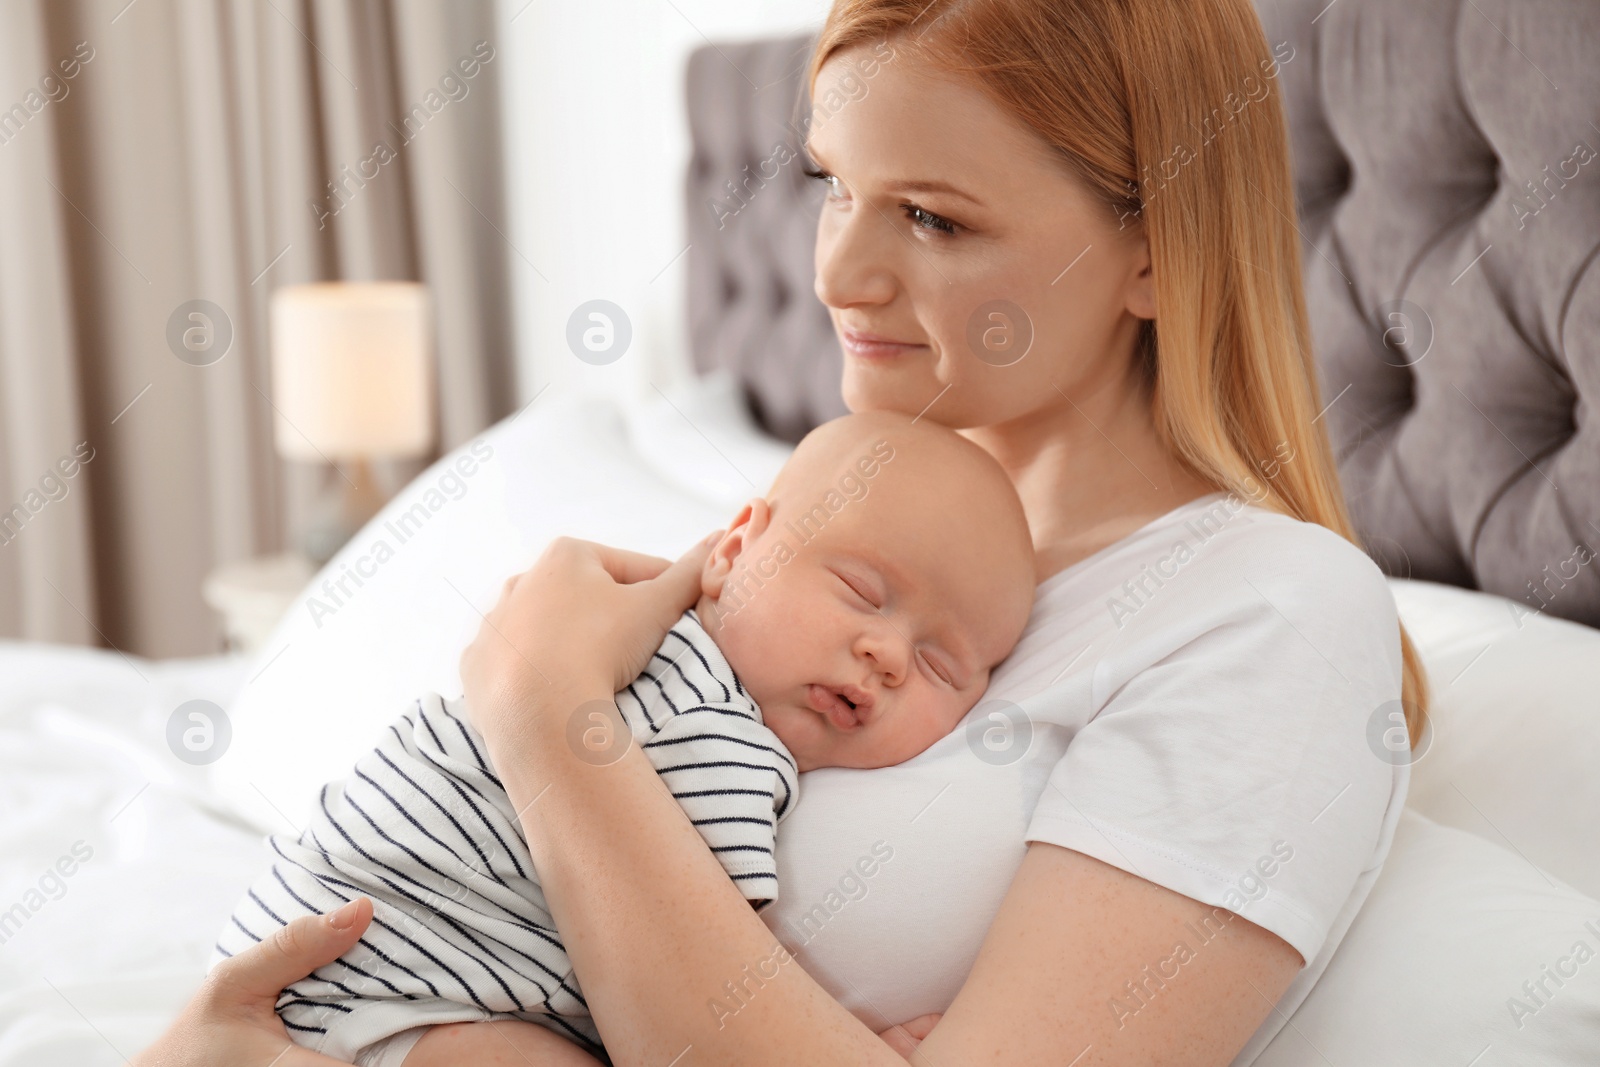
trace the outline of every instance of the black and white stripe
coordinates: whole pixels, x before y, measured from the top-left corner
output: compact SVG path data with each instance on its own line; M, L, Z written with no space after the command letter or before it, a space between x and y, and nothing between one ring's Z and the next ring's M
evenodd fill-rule
M211 967L303 914L326 912L361 894L374 900L375 920L354 950L282 992L276 1010L296 1042L348 1063L368 1046L414 1026L513 1016L541 1023L596 1051L600 1040L545 902L514 810L461 703L429 694L402 715L345 780L325 785L307 829L297 837L271 836L272 868L249 889L216 944ZM615 696L622 717L663 780L746 898L759 907L776 897L775 828L797 799L797 768L690 609L674 626L644 672Z

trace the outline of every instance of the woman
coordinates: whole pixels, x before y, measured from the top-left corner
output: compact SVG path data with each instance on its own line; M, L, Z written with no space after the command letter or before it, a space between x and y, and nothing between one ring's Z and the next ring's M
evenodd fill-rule
M785 894L764 922L747 907L637 750L604 769L573 759L565 739L568 713L631 680L697 590L706 543L674 563L562 540L508 587L461 663L468 704L520 815L552 909L614 1063L634 1067L674 1062L791 1064L994 1063L1219 1065L1250 1061L1314 984L1380 869L1407 788L1406 762L1374 754L1370 728L1399 716L1415 738L1424 712L1423 681L1380 574L1354 546L1320 417L1277 72L1293 50L1269 48L1250 0L837 0L810 70L813 99L833 101L807 143L828 193L818 228L815 283L845 347L844 397L852 409L898 409L960 428L1012 473L1033 529L1040 585L1028 634L996 676L972 726L897 769L807 774L779 847ZM821 891L884 826L898 826L872 890L838 908ZM880 1037L858 1018L918 1020Z

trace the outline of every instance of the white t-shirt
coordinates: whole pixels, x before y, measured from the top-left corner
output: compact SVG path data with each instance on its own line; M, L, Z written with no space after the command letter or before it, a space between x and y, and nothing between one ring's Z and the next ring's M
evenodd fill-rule
M1189 503L1039 584L1025 635L962 725L920 755L896 767L865 771L825 767L802 775L800 802L778 835L779 898L761 916L819 983L874 1030L950 1007L1031 840L1074 849L1204 903L1229 909L1285 939L1309 962L1235 1063L1251 1063L1317 980L1379 873L1410 781L1408 760L1393 758L1401 680L1398 618L1388 583L1366 555L1338 535L1218 493ZM1096 1008L1124 1018L1150 1001L1131 992ZM1151 972L1175 976L1184 959L1150 960Z

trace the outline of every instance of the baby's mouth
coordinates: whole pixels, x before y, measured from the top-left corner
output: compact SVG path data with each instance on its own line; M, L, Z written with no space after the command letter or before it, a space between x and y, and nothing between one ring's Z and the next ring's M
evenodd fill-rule
M837 690L811 683L807 688L808 702L814 710L825 715L834 726L842 730L854 730L862 724L862 713L857 704L853 703Z

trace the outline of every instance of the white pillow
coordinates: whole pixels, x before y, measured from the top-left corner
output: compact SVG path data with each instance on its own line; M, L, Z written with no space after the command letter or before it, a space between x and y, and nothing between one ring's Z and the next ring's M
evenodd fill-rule
M1474 835L1433 823L1409 809L1402 817L1384 871L1314 990L1254 1063L1254 1067L1469 1067L1592 1067L1600 1058L1600 903L1550 879L1521 858Z
M646 464L668 482L701 499L725 503L733 514L751 496L763 495L794 448L760 431L750 413L739 381L726 371L717 371L662 394L648 394L644 402L625 405L624 414L636 452Z
M1432 744L1413 766L1408 805L1436 821L1472 832L1505 846L1591 896L1600 898L1600 851L1594 847L1600 828L1600 745L1596 694L1600 692L1600 630L1543 615L1501 597L1423 582L1391 582L1400 613L1426 662L1434 691Z
M429 467L322 569L270 637L228 710L233 733L228 750L211 768L211 782L228 808L265 832L302 828L324 782L342 777L413 698L428 690L459 694L458 658L508 575L526 568L553 537L567 534L671 558L732 517L740 501L765 490L788 448L769 439L728 457L753 477L765 478L756 492L742 481L708 497L695 494L715 456L701 432L729 451L749 437L736 396L721 390L696 398L692 384L655 401L661 412L646 410L634 419L633 440L617 404L572 393L546 396ZM695 413L693 426L669 405ZM676 471L690 472L671 483L662 475Z

